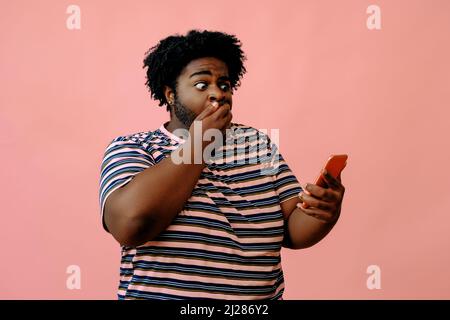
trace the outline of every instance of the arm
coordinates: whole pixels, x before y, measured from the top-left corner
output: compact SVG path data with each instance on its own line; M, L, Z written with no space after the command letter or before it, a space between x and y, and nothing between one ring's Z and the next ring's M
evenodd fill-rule
M290 215L286 223L287 223L285 236L287 237L285 246L292 249L302 249L310 247L321 241L331 230L334 227L335 223L328 223L322 220L320 220L302 212L299 208L295 208Z
M104 220L108 229L115 239L122 245L137 246L155 238L170 225L173 220L182 209L189 198L203 170L206 165L203 158L201 164L193 164L194 154L190 154L192 164L176 164L172 159L174 153L159 163L146 169L135 176L129 183L111 193L105 202ZM221 129L230 123L232 116L228 106L220 108L216 105L206 109L195 119L202 121L204 131L211 128ZM188 139L180 151L180 157L187 150L194 150L195 139L192 125L189 133L192 139ZM202 152L208 143L202 141Z
M307 184L307 189L310 193L309 195L302 192L299 198L291 199L280 204L285 217L285 240L283 246L294 249L301 249L310 247L322 240L332 229L336 223L340 215L341 205L345 188L341 183L340 176L336 179L328 174L323 175L329 187L325 188L315 185ZM310 207L306 209L302 207L301 202L306 202Z
M104 217L106 226L115 239L122 245L136 246L154 238L167 228L175 217L182 209L184 204L189 197L204 167L198 164L173 164L172 155L156 165L148 168L138 174L125 186L114 191L108 198L105 204L105 210Z

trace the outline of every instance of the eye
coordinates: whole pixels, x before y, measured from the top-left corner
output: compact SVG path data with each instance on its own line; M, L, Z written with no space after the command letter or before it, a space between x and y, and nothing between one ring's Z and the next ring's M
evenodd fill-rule
M197 89L203 90L206 89L207 86L205 82L199 82L194 85Z
M230 89L230 85L226 83L221 84L220 86L223 91L228 91Z

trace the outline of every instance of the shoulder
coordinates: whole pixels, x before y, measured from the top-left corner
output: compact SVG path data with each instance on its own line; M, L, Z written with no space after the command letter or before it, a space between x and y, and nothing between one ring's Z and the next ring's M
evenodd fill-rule
M247 136L256 135L263 138L268 138L267 131L267 129L258 129L248 125L236 123L233 123L231 129L232 129L234 133L246 135Z
M117 142L121 141L133 143L142 144L158 136L158 134L159 130L156 130L152 131L146 131L128 134L115 137L112 141Z
M154 144L166 143L167 137L158 129L153 131L145 131L123 135L117 136L110 141L106 149L109 150L112 148L119 148L124 146L129 147L139 147L144 149L148 149L148 147Z

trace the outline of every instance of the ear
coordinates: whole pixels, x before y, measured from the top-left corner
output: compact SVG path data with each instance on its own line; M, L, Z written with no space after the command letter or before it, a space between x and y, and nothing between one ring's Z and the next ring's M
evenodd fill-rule
M174 91L169 86L165 86L164 92L166 100L169 104L172 102L174 102L175 97L174 95Z

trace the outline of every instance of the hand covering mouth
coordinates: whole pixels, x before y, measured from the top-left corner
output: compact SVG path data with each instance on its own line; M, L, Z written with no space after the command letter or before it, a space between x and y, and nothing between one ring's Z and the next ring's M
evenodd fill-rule
M229 101L225 100L221 102L219 102L219 107L224 106L222 105L229 104L230 106L230 110L232 106L231 105Z

